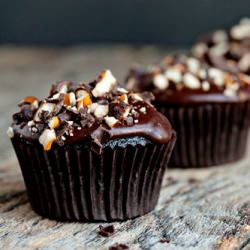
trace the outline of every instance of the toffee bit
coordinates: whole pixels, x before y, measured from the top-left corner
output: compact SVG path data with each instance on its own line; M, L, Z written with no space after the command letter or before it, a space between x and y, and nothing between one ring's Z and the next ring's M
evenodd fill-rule
M108 237L112 236L115 232L115 229L113 225L110 225L105 227L101 225L99 225L99 229L98 233L99 235L104 237Z
M188 182L191 184L193 184L198 182L198 180L192 177L188 179Z

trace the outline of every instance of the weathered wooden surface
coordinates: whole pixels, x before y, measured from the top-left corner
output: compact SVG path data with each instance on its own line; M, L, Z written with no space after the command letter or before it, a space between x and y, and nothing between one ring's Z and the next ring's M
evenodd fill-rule
M236 164L198 170L171 170L166 173L158 205L153 212L140 218L121 223L112 223L115 227L115 234L109 238L105 238L98 235L98 229L99 223L62 223L48 220L39 216L33 212L28 202L20 171L7 137L5 135L5 130L9 122L9 117L16 109L15 103L25 95L32 94L42 96L47 92L48 82L58 79L88 80L105 66L112 69L120 80L131 61L137 61L146 63L154 61L161 57L167 51L151 47L143 48L134 48L122 46L116 47L109 46L103 47L96 47L57 49L21 49L6 47L0 47L0 183L0 249L105 249L117 242L126 244L132 249L250 249L250 155ZM170 239L169 243L158 242L164 237Z

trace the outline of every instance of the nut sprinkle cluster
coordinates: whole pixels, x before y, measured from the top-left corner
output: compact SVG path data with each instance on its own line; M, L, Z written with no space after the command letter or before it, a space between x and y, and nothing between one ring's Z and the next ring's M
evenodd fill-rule
M92 82L88 84L78 83L74 83L70 81L60 81L53 85L50 91L49 97L39 101L36 97L29 96L25 98L19 103L20 111L13 116L13 126L8 129L7 134L12 138L15 134L15 128L22 128L27 127L28 131L34 138L36 137L43 146L45 151L49 151L54 143L63 146L67 140L84 131L87 132L81 134L91 135L93 140L100 144L98 135L113 128L118 125L121 126L132 126L139 122L140 114L146 114L147 107L151 106L150 102L153 97L150 93L144 93L140 94L129 92L117 84L117 81L109 70L105 70Z
M190 90L193 92L196 90L206 93L210 91L215 91L220 92L229 97L238 95L238 90L242 87L250 87L250 78L247 74L239 73L236 75L229 73L213 67L208 66L196 58L184 56L167 56L160 64L151 66L147 70L133 68L130 72L127 79L128 87L129 89L133 89L137 84L140 84L140 78L144 84L141 88L148 90L160 91L173 90L179 91L184 90Z
M227 70L234 73L239 72L243 72L249 75L250 73L250 18L243 18L238 24L233 26L229 31L222 30L218 30L214 32L209 36L202 39L193 47L192 52L193 56L198 57L196 58L204 59L210 63L210 64L222 69Z

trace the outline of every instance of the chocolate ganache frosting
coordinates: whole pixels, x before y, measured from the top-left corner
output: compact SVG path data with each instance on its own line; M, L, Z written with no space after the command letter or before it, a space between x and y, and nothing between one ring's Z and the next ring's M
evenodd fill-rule
M241 73L234 74L212 67L197 59L192 57L182 56L167 56L161 63L150 66L146 69L138 67L131 69L126 80L128 89L135 91L151 91L155 96L155 103L179 105L177 104L194 105L204 103L214 103L243 102L250 99L250 78L248 75Z
M81 143L85 141L90 141L95 143L101 147L103 143L115 138L127 138L136 136L140 136L156 143L166 143L172 138L173 132L172 128L168 120L164 116L157 112L150 102L153 98L152 94L146 92L140 94L128 91L118 85L116 80L109 70L105 70L93 81L87 84L79 83L74 83L70 81L60 81L53 85L47 98L39 100L35 97L30 96L23 99L19 105L21 111L13 115L13 121L12 125L8 130L9 137L19 137L31 142L38 142L43 145L45 151L51 150L52 145L62 146L66 144L70 144Z
M244 18L236 25L234 25L231 29L227 31L223 30L218 30L210 34L203 36L195 45L192 50L192 55L207 62L208 63L216 67L233 73L242 72L250 75L250 18Z

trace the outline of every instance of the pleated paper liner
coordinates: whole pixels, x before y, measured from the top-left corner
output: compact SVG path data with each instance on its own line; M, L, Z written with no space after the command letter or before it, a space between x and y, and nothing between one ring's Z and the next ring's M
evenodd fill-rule
M191 107L185 106L181 107L168 105L164 106L160 105L156 105L159 111L166 115L177 133L177 139L176 146L171 157L169 165L171 167L178 167L182 168L214 166L232 162L239 160L245 155L250 121L250 102L246 102L242 103L216 104L207 104Z
M130 139L126 145L120 140L114 147L106 146L103 150L103 154L99 155L91 151L87 145L70 145L62 147L56 147L48 152L44 152L41 145L36 145L14 138L12 141L20 164L27 190L28 196L33 209L39 214L48 218L66 221L105 221L124 220L143 215L151 211L156 205L159 195L163 175L175 142L175 133L172 138L167 144L154 144L149 142L142 144L136 140Z

